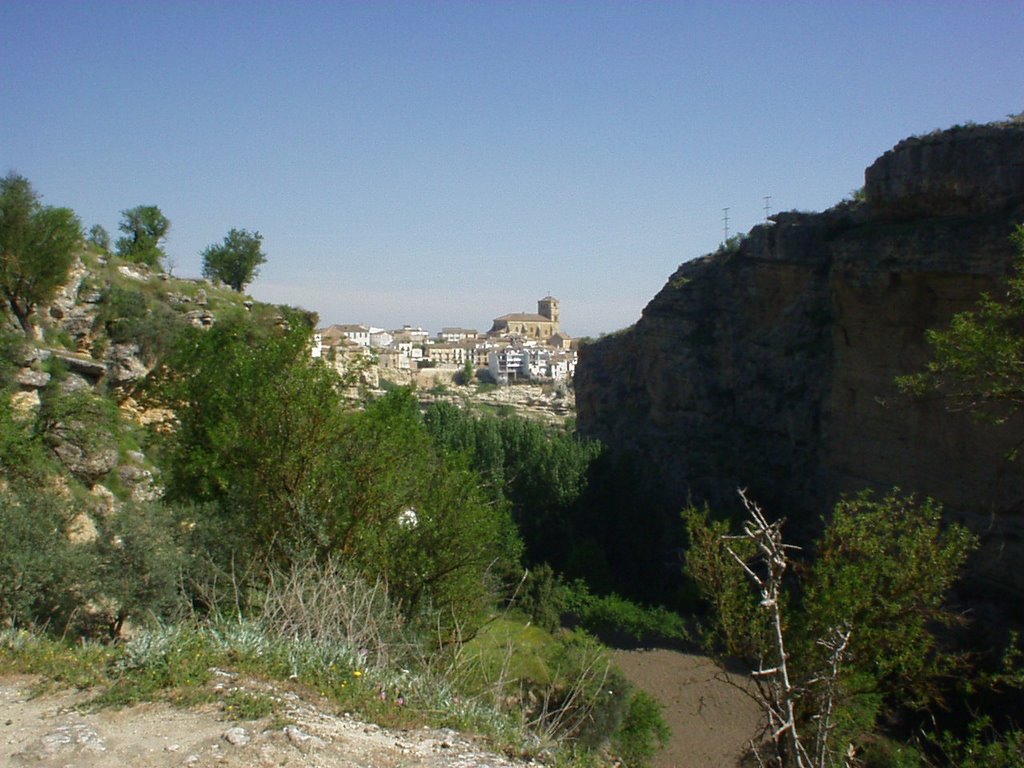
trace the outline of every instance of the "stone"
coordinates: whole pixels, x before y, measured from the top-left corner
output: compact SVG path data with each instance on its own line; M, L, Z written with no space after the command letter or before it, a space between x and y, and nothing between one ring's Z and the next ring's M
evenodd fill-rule
M126 278L138 281L147 281L151 275L151 271L146 267L142 265L122 265L118 267L118 272Z
M121 385L140 380L148 374L150 369L142 359L140 349L137 344L111 344L105 357L105 363L108 380L114 385Z
M70 752L86 752L97 753L106 751L106 745L95 729L83 724L63 725L42 737L38 745L39 759L44 755L52 755Z
M250 742L251 738L245 728L235 726L226 730L223 736L225 741L234 746L245 746Z
M55 454L72 474L90 486L94 485L97 481L104 477L117 465L118 457L117 449L112 447L88 447L65 440L61 440L52 448Z
M84 512L79 512L71 521L68 526L67 537L72 544L80 544L94 542L98 537L98 531L94 522L90 516Z
M16 383L23 388L39 390L46 386L49 382L51 377L49 373L41 371L26 368L20 370L15 377Z
M27 420L33 418L38 411L41 402L40 399L38 389L33 389L28 391L12 393L10 403L12 413L18 420Z

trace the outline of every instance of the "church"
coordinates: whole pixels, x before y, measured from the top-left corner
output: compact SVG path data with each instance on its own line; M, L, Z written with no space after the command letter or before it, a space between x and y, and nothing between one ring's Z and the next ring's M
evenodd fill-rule
M489 336L503 336L516 335L526 339L536 340L545 342L560 331L559 318L559 300L551 296L547 296L538 301L538 310L536 314L530 313L512 313L494 319L492 327L488 333Z

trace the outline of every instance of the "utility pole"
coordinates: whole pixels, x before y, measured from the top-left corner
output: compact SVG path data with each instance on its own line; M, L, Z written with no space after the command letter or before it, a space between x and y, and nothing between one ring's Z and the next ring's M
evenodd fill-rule
M771 211L770 206L771 195L767 195L764 197L765 207L764 205L765 211L765 219L768 220Z
M723 242L728 242L729 238L729 207L725 207L723 210L723 224L724 238Z

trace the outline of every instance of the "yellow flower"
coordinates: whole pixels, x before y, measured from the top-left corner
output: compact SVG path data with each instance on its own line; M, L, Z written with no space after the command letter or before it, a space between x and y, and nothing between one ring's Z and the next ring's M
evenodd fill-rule
M358 670L356 670L353 672L353 676L356 677L361 677L362 675L362 671Z

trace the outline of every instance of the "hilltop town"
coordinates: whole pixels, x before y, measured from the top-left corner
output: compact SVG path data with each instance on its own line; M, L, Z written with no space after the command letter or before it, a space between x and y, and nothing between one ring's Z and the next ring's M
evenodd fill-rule
M391 330L360 324L338 324L316 329L312 354L333 364L343 373L357 373L363 383L376 388L381 378L395 382L416 382L418 372L437 371L433 379L460 379L464 385L477 380L503 385L518 383L567 383L571 381L577 361L577 341L560 329L559 300L549 295L537 301L537 313L510 313L494 319L492 327L484 334L475 329L444 327L434 337L425 329L407 325L400 329Z

